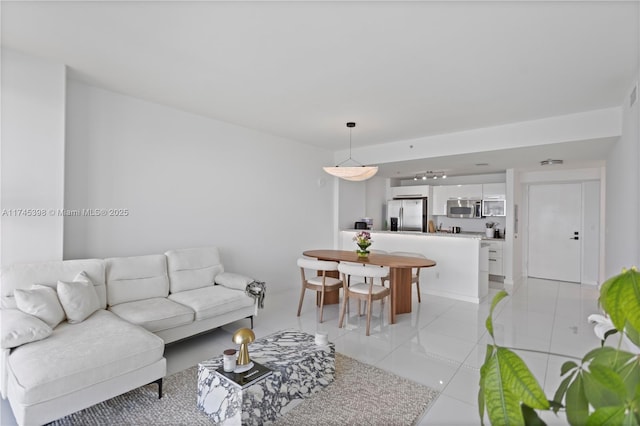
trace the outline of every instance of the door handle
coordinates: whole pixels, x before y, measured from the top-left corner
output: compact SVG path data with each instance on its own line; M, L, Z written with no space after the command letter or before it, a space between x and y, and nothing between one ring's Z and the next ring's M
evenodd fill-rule
M579 240L579 237L577 236L573 236L575 237L571 237L568 239L573 240Z

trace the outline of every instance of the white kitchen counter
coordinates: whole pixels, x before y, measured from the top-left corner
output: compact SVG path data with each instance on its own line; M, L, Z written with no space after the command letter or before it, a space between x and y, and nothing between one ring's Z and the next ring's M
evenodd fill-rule
M369 249L384 250L388 252L400 251L420 253L436 262L436 266L431 268L422 268L420 275L421 291L426 294L431 294L479 304L488 294L488 248L481 234L463 234L375 231L369 231L371 235L373 242ZM356 250L357 246L353 240L354 235L361 230L345 230L340 232L340 250Z

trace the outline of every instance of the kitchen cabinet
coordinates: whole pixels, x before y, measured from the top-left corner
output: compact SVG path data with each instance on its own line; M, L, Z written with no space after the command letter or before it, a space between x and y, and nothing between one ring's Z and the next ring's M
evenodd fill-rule
M482 184L482 199L498 199L502 200L506 199L506 183L490 183L488 184Z
M506 216L506 183L491 183L489 184L482 184L482 190L483 194L482 199L482 213L484 217L489 217Z
M429 197L429 193L430 185L414 185L412 186L407 186L391 187L391 194L392 198L420 198Z
M502 276L504 275L503 266L503 241L486 241L489 245L489 275L495 275Z
M446 207L447 197L446 192L447 186L433 186L432 196L430 202L432 211L432 215L446 215Z
M447 193L448 195L448 199L457 199L482 200L482 184L470 184L468 185L448 185Z
M470 184L468 185L448 185L434 186L431 200L432 210L432 215L447 215L446 207L448 199L461 199L482 200L482 184Z

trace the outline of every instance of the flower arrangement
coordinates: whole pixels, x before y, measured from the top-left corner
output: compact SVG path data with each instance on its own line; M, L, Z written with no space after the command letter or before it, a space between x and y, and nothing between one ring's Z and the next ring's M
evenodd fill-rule
M360 257L365 257L370 253L367 249L372 243L371 234L366 231L359 231L353 238L359 248L357 252Z
M354 241L356 241L357 245L366 247L370 246L373 241L371 238L371 234L369 232L365 231L359 231L353 238Z
M497 224L494 222L486 222L486 227L487 229L494 228L494 226Z

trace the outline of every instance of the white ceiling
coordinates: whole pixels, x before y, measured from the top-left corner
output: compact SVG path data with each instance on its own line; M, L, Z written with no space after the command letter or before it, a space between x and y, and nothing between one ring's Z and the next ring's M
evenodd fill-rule
M352 145L357 147L617 106L623 104L639 62L639 1L542 1L356 2L304 1L274 2L163 1L59 2L1 1L2 45L69 65L73 77L101 87L332 150L344 149L348 142L347 121L358 122ZM562 150L564 157L582 156L584 161L603 159L611 141L582 150ZM481 162L477 153L473 157L439 158L440 166L460 167L466 161ZM522 152L491 153L509 168L522 159ZM402 164L382 166L380 174L397 176ZM535 162L555 155L551 145L546 152L536 152ZM413 168L435 168L424 165L409 161Z

